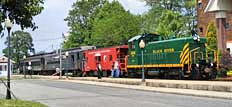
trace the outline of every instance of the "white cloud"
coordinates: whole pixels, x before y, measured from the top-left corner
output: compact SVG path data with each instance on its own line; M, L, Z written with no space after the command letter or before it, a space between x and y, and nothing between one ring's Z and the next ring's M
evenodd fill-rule
M143 1L141 0L118 0L124 7L125 9L130 11L134 14L141 14L147 11L148 11L149 7L145 5L147 4Z

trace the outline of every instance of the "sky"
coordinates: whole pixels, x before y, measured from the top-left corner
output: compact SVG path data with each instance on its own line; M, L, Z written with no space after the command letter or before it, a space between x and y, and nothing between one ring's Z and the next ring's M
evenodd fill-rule
M38 27L39 28L34 31L29 30L31 29L24 30L31 33L33 39L34 47L36 51L37 52L44 51L49 52L53 50L58 49L60 44L63 41L62 34L68 32L68 28L67 24L64 20L67 16L70 9L72 9L72 4L77 0L45 0L44 7L44 11L43 9L42 13L37 16L34 17L34 21ZM127 10L134 14L141 14L145 12L149 9L146 5L145 3L140 0L118 0L124 7ZM6 47L4 44L5 40L5 36L2 38L0 38L0 56L2 56L3 55L2 50ZM13 26L12 31L20 30L21 29L17 26Z

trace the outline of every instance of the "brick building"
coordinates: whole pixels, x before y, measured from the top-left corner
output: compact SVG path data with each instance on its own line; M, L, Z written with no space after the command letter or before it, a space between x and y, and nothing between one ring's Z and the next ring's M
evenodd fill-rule
M214 21L216 25L216 23L215 14L211 13L205 13L204 11L208 4L208 2L211 0L197 0L197 16L198 26L197 24L198 30L198 35L202 37L204 37L206 35L207 27L209 23L209 22ZM229 49L232 50L232 13L229 13L228 12L225 26L226 30L226 36L227 44L227 48L231 48Z

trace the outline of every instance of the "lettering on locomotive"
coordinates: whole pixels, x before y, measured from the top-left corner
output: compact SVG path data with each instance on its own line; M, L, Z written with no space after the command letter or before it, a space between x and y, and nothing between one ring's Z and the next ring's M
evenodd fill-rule
M168 49L164 49L164 53L173 53L175 51L174 48L170 48Z
M162 53L173 53L175 51L174 48L166 48L168 49L165 49L161 50L163 49L153 50L154 55L155 54Z

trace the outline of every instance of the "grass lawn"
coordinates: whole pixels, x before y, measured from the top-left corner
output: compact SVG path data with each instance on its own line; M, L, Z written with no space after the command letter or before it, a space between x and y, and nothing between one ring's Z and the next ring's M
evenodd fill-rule
M0 99L0 107L48 107L40 103L29 101L15 100L8 100Z

